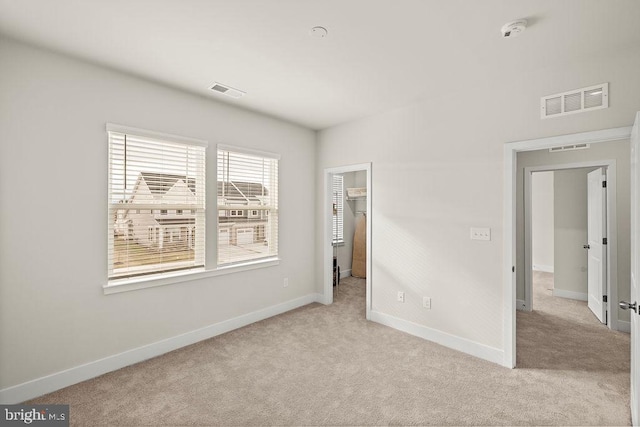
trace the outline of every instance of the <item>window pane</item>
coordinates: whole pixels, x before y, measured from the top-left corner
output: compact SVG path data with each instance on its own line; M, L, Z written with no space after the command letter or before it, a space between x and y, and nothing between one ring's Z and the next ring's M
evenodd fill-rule
M109 279L129 277L204 266L205 176L205 147L198 145L189 145L109 131L109 238L108 257Z
M333 240L335 242L340 242L344 240L343 226L344 194L343 175L333 175L333 183L332 187L333 191L332 199L333 203L333 218L332 222Z
M218 229L218 265L227 265L277 256L278 252L278 161L273 158L227 150L218 150L217 163Z

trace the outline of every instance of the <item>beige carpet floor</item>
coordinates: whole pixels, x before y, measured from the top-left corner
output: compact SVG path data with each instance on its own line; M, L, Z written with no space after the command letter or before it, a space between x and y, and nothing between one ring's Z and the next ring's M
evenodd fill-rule
M71 424L84 426L227 425L626 425L630 424L629 403L629 336L602 327L588 311L584 303L553 298L548 290L550 277L540 276L534 300L534 313L518 313L518 368L510 370L365 320L364 281L351 278L343 280L335 303L330 306L312 304L293 311L58 391L34 400L29 403L70 403Z

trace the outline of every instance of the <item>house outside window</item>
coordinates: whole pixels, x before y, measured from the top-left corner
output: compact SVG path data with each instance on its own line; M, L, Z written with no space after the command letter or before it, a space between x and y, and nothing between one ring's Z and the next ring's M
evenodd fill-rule
M205 158L206 142L107 124L109 147L108 207L110 220L108 226L108 279L113 280L204 267L205 235ZM190 213L179 216L173 214L179 210Z
M218 244L218 265L223 266L276 258L278 254L278 155L231 147L218 146L217 157Z

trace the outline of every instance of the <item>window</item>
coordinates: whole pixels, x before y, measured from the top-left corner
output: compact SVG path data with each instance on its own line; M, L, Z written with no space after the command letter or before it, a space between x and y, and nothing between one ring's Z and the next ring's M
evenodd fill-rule
M206 142L108 124L107 128L109 144L108 217L108 279L116 279L204 267L205 237L205 158ZM176 217L167 213L178 209L190 213Z
M222 266L269 258L277 257L278 253L278 156L276 155L220 146L217 152L217 162L218 232L218 265ZM255 213L258 218L248 218L245 214L249 204L251 216ZM225 210L229 212L229 216L224 215Z
M332 228L333 244L344 243L343 222L344 194L343 181L343 175L333 175L333 183L332 187L333 191L332 199L333 207L333 215Z

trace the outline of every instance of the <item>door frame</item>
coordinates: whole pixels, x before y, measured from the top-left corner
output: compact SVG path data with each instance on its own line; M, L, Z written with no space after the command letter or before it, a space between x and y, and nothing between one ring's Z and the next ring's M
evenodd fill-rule
M324 184L323 195L323 241L323 303L328 305L333 303L332 243L333 239L332 234L332 223L333 219L332 204L332 179L333 175L351 172L366 171L367 195L366 202L367 210L366 235L366 319L370 321L372 302L372 224L373 219L372 204L372 162L328 168L324 168L323 179Z
M610 314L615 312L612 307L617 307L617 224L616 211L617 201L616 160L596 160L590 161L561 164L524 167L524 256L525 272L524 303L518 302L516 308L521 310L532 311L533 277L532 242L533 238L532 231L532 173L541 172L601 167L605 169L607 183L606 202L606 235L608 240L606 261L607 275L606 285L607 303L607 326L611 329L618 330L618 317Z
M584 143L592 144L625 139L629 139L631 135L631 126L617 128L536 139L507 143L503 146L504 185L503 192L504 196L503 253L503 342L504 353L503 365L511 368L515 368L516 358L516 277L515 273L516 257L516 185L517 171L516 156L519 151L531 151ZM636 195L631 194L632 202Z

